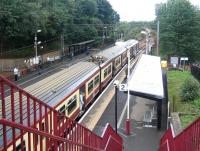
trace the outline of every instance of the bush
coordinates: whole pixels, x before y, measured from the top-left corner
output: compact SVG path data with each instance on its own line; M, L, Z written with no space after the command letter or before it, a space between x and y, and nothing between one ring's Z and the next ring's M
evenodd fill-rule
M183 101L194 101L199 95L200 85L197 80L196 80L192 78L188 78L183 84L181 92L181 97Z
M200 108L200 98L199 98L195 100L194 102L195 108L196 106L199 110Z

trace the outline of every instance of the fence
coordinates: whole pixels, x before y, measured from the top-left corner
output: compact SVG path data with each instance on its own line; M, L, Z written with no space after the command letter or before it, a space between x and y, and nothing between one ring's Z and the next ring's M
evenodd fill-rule
M200 118L199 118L195 121L185 129L178 135L175 137L173 137L173 135L172 128L169 129L164 135L161 139L160 142L160 146L159 150L162 151L200 151Z
M191 68L191 72L194 77L200 81L200 65L192 65Z

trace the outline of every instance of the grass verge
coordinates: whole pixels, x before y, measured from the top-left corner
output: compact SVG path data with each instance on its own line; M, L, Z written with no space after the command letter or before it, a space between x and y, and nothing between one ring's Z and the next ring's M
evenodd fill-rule
M184 82L187 78L193 78L193 77L190 72L184 71L185 72L179 71L168 71L168 91L169 99L171 106L172 112L176 112L185 113L180 116L182 126L185 127L193 121L198 117L200 116L200 98L199 98L192 102L185 102L181 101L180 92L181 94L181 88Z

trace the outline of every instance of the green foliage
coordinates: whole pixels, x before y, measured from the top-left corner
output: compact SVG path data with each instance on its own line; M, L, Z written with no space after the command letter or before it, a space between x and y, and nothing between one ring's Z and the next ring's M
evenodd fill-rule
M154 22L136 22L132 21L134 22L120 22L117 27L116 30L116 31L119 37L120 32L121 33L125 34L124 35L124 39L126 40L131 39L141 39L146 37L141 37L145 35L141 35L141 31L145 29L145 28L154 29L155 29L155 25L156 26Z
M194 101L194 105L199 109L200 109L200 97Z
M195 101L193 100L197 98L198 96L199 98L200 83L199 85L198 81L192 78L187 78L182 87L181 93L181 97L183 101Z
M199 9L194 7L188 0L168 0L167 3L162 3L157 5L156 10L156 14L157 18L160 22L160 47L162 54L167 55L172 55L185 56L189 57L189 58L191 62L199 59L200 55L200 31L199 27L200 23L200 11Z
M185 113L187 114L181 114L180 119L181 119L181 123L184 128L186 126L198 117L200 116L200 97L199 97L193 101L182 101L181 97L180 96L182 88L183 85L186 80L186 79L190 79L194 77L190 74L190 72L172 71L168 71L167 75L168 81L168 91L169 99L171 106L171 111L174 112L172 111L178 112Z
M182 115L180 116L181 124L182 127L185 128L196 119L200 116L196 115L192 115L188 114L189 115L185 114L187 115Z
M113 10L111 4L106 0L97 0L98 13L97 14L98 18L105 24L111 24L116 23L118 22L120 18L116 11Z
M102 30L106 24L116 24L119 20L119 16L107 0L39 0L0 0L0 48L1 52L6 50L10 50L28 45L33 44L34 40L34 36L37 29L41 29L42 31L38 36L39 40L43 41L57 37L60 37L61 34L64 34L65 40L68 44L74 43L96 38L102 36ZM108 28L108 34L110 34L111 28Z

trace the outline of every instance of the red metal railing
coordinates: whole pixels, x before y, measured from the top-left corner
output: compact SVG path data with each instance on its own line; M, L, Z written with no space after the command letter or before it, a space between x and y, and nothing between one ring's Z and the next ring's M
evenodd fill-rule
M77 143L71 140L69 140L65 138L58 136L57 136L40 131L34 128L25 126L21 124L16 123L5 119L0 119L0 124L5 126L6 127L11 127L15 130L18 130L23 131L32 135L35 135L35 138L38 137L41 139L41 138L45 138L47 140L51 140L51 145L48 145L46 149L44 150L57 150L62 151L69 150L73 151L72 150L76 151L83 150L90 151L88 150L96 151L100 151L103 149L97 149L99 148L92 147L88 145ZM26 145L27 146L25 143L21 143L21 145L19 149L23 150L26 148L27 151ZM55 149L55 144L58 147L56 148ZM37 148L34 149L37 150ZM41 150L41 149L42 148L38 149Z
M13 150L16 150L16 147L20 139L21 147L22 149L24 146L24 140L26 137L27 150L31 151L33 147L35 150L46 150L53 147L55 151L57 150L59 143L52 143L57 139L48 138L50 139L45 139L42 137L49 135L57 137L61 137L73 142L77 144L83 144L90 147L89 150L93 147L93 150L102 150L107 143L106 141L78 123L63 115L51 107L25 91L17 86L13 83L1 76L0 77L1 98L0 119L4 120L0 125L0 151L2 150L6 151L8 148L12 147ZM121 138L116 134L112 133L112 129L110 126L105 135L112 135L112 138L118 138L116 139L112 139L112 142L116 143L120 143L118 151L122 150L122 140L118 139ZM33 129L46 135L40 135L39 139L35 135L35 131L28 131ZM24 132L22 125L28 128L33 128ZM74 146L69 144L69 150L74 150ZM5 120L12 122L12 124L7 126ZM20 127L15 127L17 125ZM110 146L114 143L108 145ZM33 133L34 135L30 134Z
M122 144L121 146L122 138L118 135L117 135L110 125L107 124L105 130L105 132L102 137L102 148L103 148L108 151L114 151L123 150L122 146L123 148Z
M178 135L175 137L173 137L172 133L172 129L170 128L165 134L160 141L160 151L165 151L168 146L168 151L200 151L200 118L199 118L195 121L185 129ZM167 141L167 146L166 144Z

